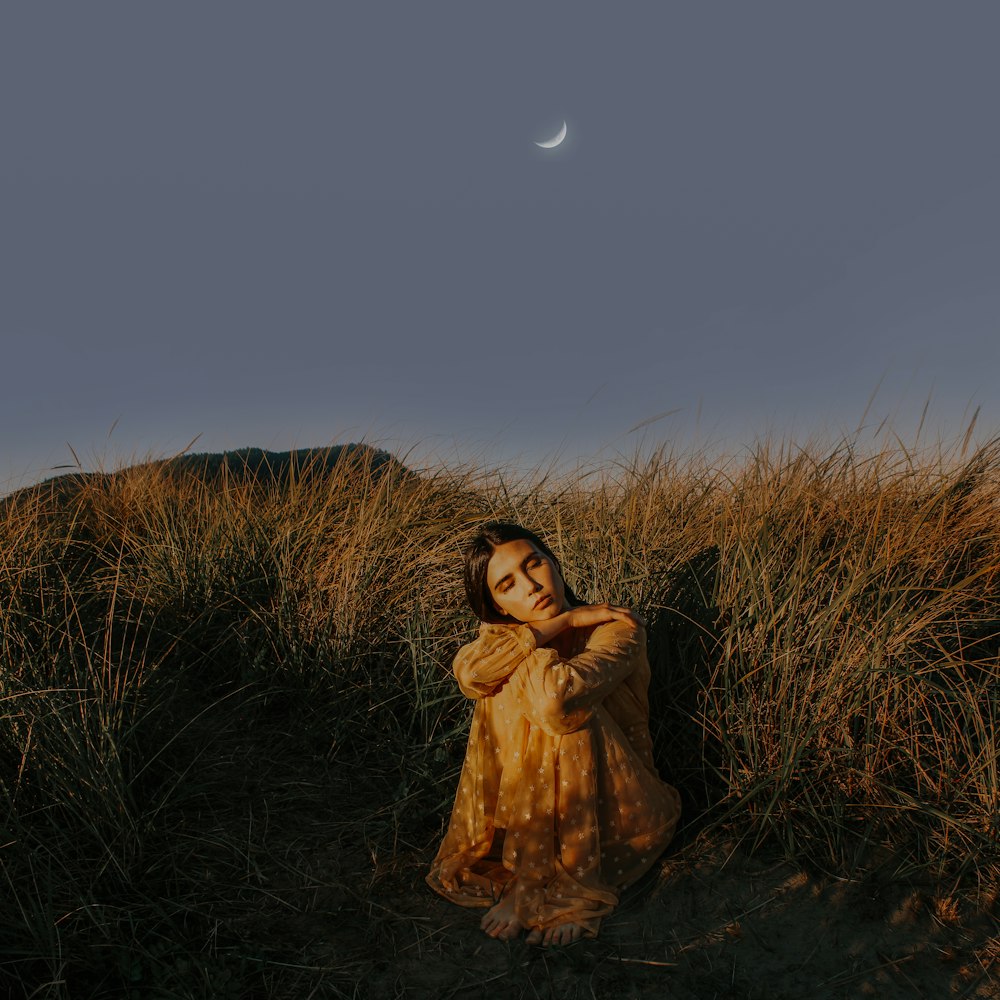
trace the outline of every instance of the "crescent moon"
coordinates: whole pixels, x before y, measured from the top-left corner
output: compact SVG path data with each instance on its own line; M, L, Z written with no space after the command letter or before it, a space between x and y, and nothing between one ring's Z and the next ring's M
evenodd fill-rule
M558 134L549 140L542 142L535 142L536 145L543 148L553 148L557 146L565 139L567 132L567 123L564 121Z

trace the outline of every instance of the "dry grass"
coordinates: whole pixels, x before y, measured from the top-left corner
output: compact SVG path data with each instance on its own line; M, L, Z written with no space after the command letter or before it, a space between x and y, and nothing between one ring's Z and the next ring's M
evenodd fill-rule
M519 519L549 538L577 594L634 604L649 620L654 738L662 771L682 790L689 839L706 827L848 874L885 857L955 885L996 886L999 809L997 769L1000 531L1000 447L993 441L977 450L914 454L897 447L862 457L851 442L831 449L763 446L739 464L661 452L564 476L438 469L409 475L345 461L323 477L297 473L287 482L204 481L149 464L58 489L42 484L0 507L0 889L0 976L32 997L353 996L379 952L435 947L440 923L392 901L394 880L424 864L445 818L462 753L468 709L447 672L451 658L472 627L461 596L460 546L487 518ZM309 906L355 927L337 948L305 946ZM950 919L957 887L934 907L939 920ZM329 814L315 814L319 788L329 789ZM302 828L301 844L288 832L290 815ZM331 844L318 870L315 842Z

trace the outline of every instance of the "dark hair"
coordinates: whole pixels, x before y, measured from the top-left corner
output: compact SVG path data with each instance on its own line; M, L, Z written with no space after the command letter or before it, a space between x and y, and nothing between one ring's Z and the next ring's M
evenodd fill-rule
M547 545L534 533L518 524L503 522L490 522L483 525L470 542L465 552L464 577L467 600L472 610L480 621L495 624L504 624L510 621L497 611L487 583L487 572L489 561L497 547L515 540L527 540L553 562L563 581L566 600L572 606L578 606L582 604L566 582L558 559Z

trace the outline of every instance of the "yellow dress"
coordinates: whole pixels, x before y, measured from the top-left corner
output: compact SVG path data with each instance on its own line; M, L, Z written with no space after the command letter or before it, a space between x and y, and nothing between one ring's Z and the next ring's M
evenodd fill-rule
M524 927L545 929L569 922L580 924L588 936L596 935L601 919L618 903L618 890L643 875L670 841L681 812L677 790L661 781L652 759L647 692L650 674L643 628L620 620L588 628L566 630L551 647L538 647L529 626L481 624L479 637L458 652L453 666L461 691L475 702L467 751L448 830L426 878L430 886L448 899L465 906L490 906L502 893L513 892L516 917Z

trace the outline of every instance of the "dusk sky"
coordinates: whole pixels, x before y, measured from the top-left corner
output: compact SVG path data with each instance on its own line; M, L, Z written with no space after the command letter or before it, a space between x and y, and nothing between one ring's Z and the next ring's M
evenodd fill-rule
M0 20L0 494L79 457L86 468L172 454L200 434L195 452L254 446L281 450L361 439L446 460L527 461L626 454L640 443L699 441L735 452L763 436L840 435L864 421L872 431L886 416L909 435L930 398L924 437L960 435L978 406L977 438L1000 433L1000 3L871 0L629 3L319 2L95 2L4 4ZM567 122L566 141L551 150L537 146Z

